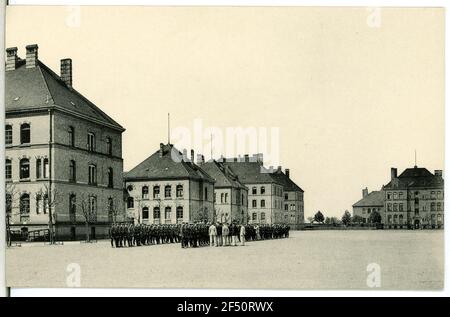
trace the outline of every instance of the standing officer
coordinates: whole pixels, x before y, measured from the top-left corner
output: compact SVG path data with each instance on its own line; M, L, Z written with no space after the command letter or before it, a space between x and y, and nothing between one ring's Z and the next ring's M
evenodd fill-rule
M223 246L228 246L229 242L229 228L227 224L228 223L224 223L222 227L222 232Z
M245 237L246 233L245 226L242 224L240 227L240 236L241 246L244 246L245 244Z

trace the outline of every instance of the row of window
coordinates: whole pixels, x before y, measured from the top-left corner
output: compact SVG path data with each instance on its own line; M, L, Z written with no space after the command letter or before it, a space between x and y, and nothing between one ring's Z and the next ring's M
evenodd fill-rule
M404 195L405 196L403 192L387 192L386 197L387 200L398 200L409 199L406 197L405 199ZM431 199L443 199L443 192L441 191L431 191L430 196ZM415 191L413 194L417 199L420 193L419 191ZM425 199L427 198L424 194L423 197Z
M252 221L258 221L258 215L257 213L252 213ZM260 219L259 220L264 221L266 220L266 216L264 212L263 211L260 215Z
M387 223L390 224L404 224L404 219L403 215L388 215L387 219ZM432 214L431 217L431 221L434 222L435 222L437 218L438 223L442 221L442 217L441 214ZM427 219L423 218L422 220L423 222L427 222Z
M172 198L172 185L165 185L164 188L164 198L168 199ZM153 186L153 199L160 199L161 197L160 193L162 188L158 185L154 185L156 186ZM176 185L176 197L178 198L182 198L184 194L184 190L183 185ZM142 196L141 194L142 199L149 199L149 187L147 186L143 186L141 192ZM204 199L208 201L208 189L204 187ZM129 187L128 190L130 191L133 187Z
M48 158L37 158L36 161L36 179L48 178L49 168L49 162ZM30 179L30 161L28 158L24 158L19 161L19 175L20 179ZM12 173L12 159L5 159L5 176L6 180L11 180L13 176Z
M284 206L284 210L287 211L295 211L296 209L296 205L294 204L285 204Z
M23 123L20 127L20 144L29 144L31 141L31 127L29 123ZM87 135L87 149L90 151L96 151L96 137L94 133L89 132ZM5 126L5 145L11 145L13 141L13 130L12 125L9 124ZM75 129L73 126L69 126L68 133L69 145L73 147L75 146ZM111 138L107 136L106 141L106 152L108 155L112 155L113 144Z
M166 206L164 210L164 215L166 220L172 219L171 218L172 213L172 209L170 206ZM153 219L160 219L161 217L160 207L154 207L153 210ZM144 220L148 220L149 218L149 207L143 207L142 210L142 219ZM180 206L176 208L176 218L179 219L183 219L183 207Z
M220 202L221 204L228 203L228 193L221 193L220 196ZM240 202L242 206L243 205L245 204L245 198L244 194L241 194ZM236 204L239 204L239 196L237 195L235 196ZM214 193L214 202L216 202L216 193Z
M49 164L49 160L46 158L37 158L36 161L36 179L48 178ZM19 176L21 180L26 180L30 179L30 160L27 158L22 158L19 163ZM88 183L92 185L97 185L97 168L95 164L90 164L88 168ZM77 178L76 162L72 159L69 164L69 181L76 182ZM12 173L12 159L6 159L5 164L5 176L6 180L11 180L13 176ZM110 166L107 171L108 187L113 188L114 183L113 174L113 170Z
M31 141L31 132L30 134L31 127L29 123L24 123L20 125L20 144L29 144ZM5 144L8 145L12 145L13 141L13 130L12 125L6 125L5 128Z
M403 204L404 203L398 203L400 204L395 203L391 204L392 203L387 203L387 211L395 211L393 212L400 211L404 211ZM430 210L433 211L443 211L443 203L439 202L432 202L430 205ZM422 209L423 211L427 211L427 209L426 205L423 205ZM415 209L418 211L418 208Z

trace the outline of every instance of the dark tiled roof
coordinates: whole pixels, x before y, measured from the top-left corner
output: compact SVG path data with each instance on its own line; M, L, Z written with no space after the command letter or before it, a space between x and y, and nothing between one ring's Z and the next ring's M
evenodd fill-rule
M234 173L238 176L240 181L245 184L270 183L277 183L283 185L279 181L272 177L270 171L265 168L261 163L257 162L236 162L228 159L224 159L223 164L230 167Z
M191 179L202 180L214 183L214 179L210 176L200 167L184 158L181 152L176 149L172 144L163 145L163 154L161 158L160 154L160 150L157 151L124 175L125 180L149 180L172 179Z
M386 189L395 189L418 188L424 188L422 187L431 188L444 188L444 180L441 176L437 176L428 171L426 168L421 168L415 167L413 168L408 168L401 174L396 178L392 180L386 185L383 187Z
M200 164L201 168L213 178L215 179L215 188L226 187L239 188L244 189L248 189L245 185L240 182L238 177L232 170L229 166L227 166L220 162L214 160Z
M5 108L6 112L22 111L38 109L44 109L52 107L80 114L104 123L112 127L123 131L124 128L74 89L67 87L60 77L39 60L36 67L30 68L26 68L24 61L21 61L15 70L5 72L5 85L6 89L5 94Z
M365 197L360 200L354 204L353 203L353 207L366 207L379 206L383 206L384 204L384 192L382 191L373 191L370 193Z
M283 185L284 189L284 191L297 191L304 192L299 186L283 173L284 172L280 170L276 170L272 175L272 177L276 179L278 182L279 183Z

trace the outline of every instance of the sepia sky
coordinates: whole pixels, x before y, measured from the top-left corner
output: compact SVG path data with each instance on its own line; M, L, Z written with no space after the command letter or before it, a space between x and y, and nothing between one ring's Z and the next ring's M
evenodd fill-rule
M59 73L59 60L68 57L73 59L74 87L127 129L123 136L124 169L129 170L155 151L161 142L167 142L167 112L171 114L172 131L178 127L193 128L195 118L201 119L204 127L216 127L224 131L228 127L279 127L279 149L281 166L291 169L291 176L305 191L305 218L320 210L327 216L340 216L360 198L363 186L376 191L389 181L391 167L397 167L400 174L405 168L414 166L414 150L417 150L417 165L432 170L444 168L444 11L440 9L383 9L376 11L365 8L228 8L180 7L176 8L134 7L34 7L16 6L7 8L6 31L6 47L17 46L19 55L24 59L26 44L39 44L39 59Z

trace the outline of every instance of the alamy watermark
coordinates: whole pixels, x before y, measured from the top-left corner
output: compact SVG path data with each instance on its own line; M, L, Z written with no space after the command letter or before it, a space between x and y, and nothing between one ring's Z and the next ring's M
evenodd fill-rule
M262 171L269 172L280 165L280 127L254 127L250 126L246 127L239 126L222 128L216 127L204 127L203 119L195 119L192 128L181 126L175 128L170 131L170 138L177 149L195 149L197 153L197 157L193 157L184 150L182 155L174 151L171 158L179 162L181 159L207 162L213 159L220 161L261 162L270 168L262 168Z

